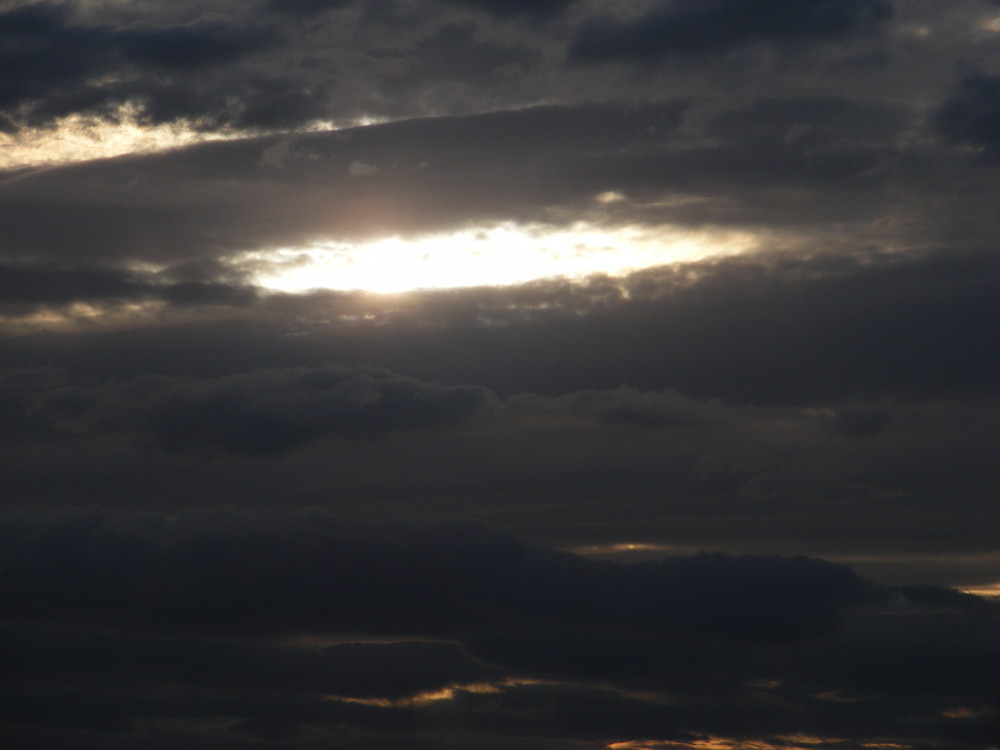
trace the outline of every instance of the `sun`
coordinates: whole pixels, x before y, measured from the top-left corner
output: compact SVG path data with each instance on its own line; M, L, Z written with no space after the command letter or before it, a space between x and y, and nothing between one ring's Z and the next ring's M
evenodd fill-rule
M737 232L695 232L673 227L601 227L580 222L566 228L505 224L409 237L395 236L359 243L319 242L307 247L270 250L243 255L236 263L251 271L255 283L269 290L298 293L312 289L359 290L381 293L395 293L416 290L517 284L545 278L561 277L575 279L597 274L620 275L644 268L748 251L756 244L749 234Z

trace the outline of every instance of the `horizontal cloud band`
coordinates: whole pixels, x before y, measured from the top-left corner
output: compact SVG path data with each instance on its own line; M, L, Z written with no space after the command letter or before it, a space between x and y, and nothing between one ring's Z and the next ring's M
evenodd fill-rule
M699 556L628 565L591 560L528 545L510 533L472 522L346 521L317 512L285 513L185 513L172 518L149 515L112 515L94 510L33 515L11 514L0 519L0 581L11 611L28 618L77 618L243 632L358 631L447 636L505 624L522 628L532 624L630 627L644 631L744 639L793 639L826 633L843 608L879 599L885 593L843 566L808 558Z

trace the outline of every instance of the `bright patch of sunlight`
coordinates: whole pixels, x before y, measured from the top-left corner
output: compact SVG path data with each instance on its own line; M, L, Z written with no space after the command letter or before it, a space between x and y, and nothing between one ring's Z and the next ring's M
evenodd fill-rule
M718 255L729 255L750 250L756 243L748 233L694 231L668 227L624 227L608 229L580 222L566 229L501 224L490 228L408 238L390 237L363 243L327 242L304 248L264 251L243 255L233 264L252 272L256 284L276 291L297 292L313 289L360 290L383 293L489 285L507 285L554 277L577 279L596 274L620 275L639 269L679 262L690 262Z

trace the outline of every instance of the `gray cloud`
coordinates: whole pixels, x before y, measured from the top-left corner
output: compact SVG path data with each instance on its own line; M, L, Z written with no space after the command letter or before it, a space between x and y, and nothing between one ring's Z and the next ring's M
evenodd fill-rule
M936 114L936 122L943 134L952 141L984 148L993 156L1000 146L1000 102L1000 76L992 76L979 72L964 78L956 92L944 103Z
M35 3L13 8L0 15L0 65L16 72L0 90L0 105L12 116L38 122L80 111L98 111L131 100L146 101L154 119L163 111L166 92L173 90L175 101L182 95L169 75L211 73L212 69L237 63L246 56L276 45L277 35L264 28L242 28L220 22L200 22L160 26L136 24L90 23L75 19L72 4ZM218 94L236 92L234 85L188 80L183 83L189 91L184 96L193 106L207 86ZM176 110L173 117L217 115L219 104L202 99L202 107L190 106ZM258 96L250 82L250 100Z
M555 106L464 117L426 119L297 137L278 170L264 156L288 138L209 144L153 156L105 161L20 175L0 184L5 254L23 257L67 257L84 253L94 258L181 262L199 258L238 257L239 252L306 245L318 239L353 240L389 235L453 230L467 225L509 221L566 227L582 215L594 224L789 229L807 236L835 222L850 223L863 236L872 222L897 211L888 180L897 151L892 138L908 122L904 113L892 107L860 106L837 100L808 98L760 103L715 119L706 132L686 133L681 129L689 101L630 107L603 105ZM362 183L352 178L350 164L362 163L378 170ZM628 198L618 203L596 204L593 197L612 189Z
M257 292L252 287L194 280L189 280L172 283L158 280L145 275L98 267L70 268L27 266L0 266L0 310L20 315L31 314L41 309L57 309L81 302L104 304L151 301L162 301L180 307L199 305L245 306L257 299Z
M930 608L863 581L842 566L802 558L695 556L631 565L598 563L528 545L511 534L468 522L347 521L314 512L113 515L94 510L5 516L0 524L6 609L4 672L24 680L6 687L2 715L7 735L44 746L77 731L112 744L142 736L156 743L187 738L208 747L265 739L279 747L335 730L376 731L375 742L418 741L488 748L500 740L544 747L544 736L602 743L641 735L692 741L702 735L766 737L798 731L838 737L845 748L872 737L986 746L997 654L994 607L979 599L979 612L952 610L942 588ZM405 636L359 643L337 636L360 628ZM265 632L312 632L300 641L273 641ZM971 719L958 723L944 715L959 700ZM445 636L450 642L412 640L412 634ZM208 734L202 728L222 715L228 720ZM162 721L169 734L142 728Z
M0 621L0 731L6 748L533 750L729 746L990 750L997 738L997 602L955 590L996 590L999 399L996 130L997 4L980 0L690 0L498 2L494 0L173 0L10 2L0 8L0 150L12 166L0 176ZM333 290L276 294L252 283L317 242L363 255L369 241L510 228L541 242L588 229L587 244L611 229L609 256L629 232L663 239L663 265L621 274L389 295ZM669 263L687 233L706 245L733 235L748 241L743 255Z
M55 423L72 432L133 434L169 451L220 450L249 455L266 455L280 453L307 442L326 437L377 437L393 429L422 429L459 422L489 408L495 397L484 389L465 386L451 387L429 384L377 369L331 367L311 369L266 370L209 380L149 377L124 383L90 387L66 386L43 396L37 408Z
M5 587L15 611L30 616L55 607L83 605L78 615L175 622L251 633L261 628L289 632L311 627L333 632L357 627L402 635L439 634L481 626L484 617L589 622L734 638L793 639L828 631L841 608L880 598L880 592L842 567L816 560L775 558L733 558L720 555L670 559L654 565L618 566L530 548L511 535L469 523L344 522L321 514L287 515L192 514L170 522L153 517L113 518L95 511L29 519L12 515L4 524ZM707 587L716 593L711 599L703 596Z
M764 43L779 45L799 42L820 43L842 39L885 23L892 16L893 6L884 0L807 0L803 2L763 0L714 0L708 2L680 1L656 4L646 15L623 21L610 17L598 18L584 22L577 30L569 48L569 59L573 62L592 62L612 60L637 61L675 56L721 54L747 44Z
M327 10L339 8L350 4L353 0L267 0L265 6L269 11L280 14L286 14L306 16L315 16Z

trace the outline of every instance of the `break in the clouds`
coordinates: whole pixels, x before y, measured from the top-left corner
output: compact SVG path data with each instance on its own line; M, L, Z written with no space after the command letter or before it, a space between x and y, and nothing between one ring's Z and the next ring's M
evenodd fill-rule
M5 748L352 748L587 750L993 749L1000 734L996 435L1000 434L998 143L1000 5L990 0L535 0L8 1L0 4L0 667L0 730Z

